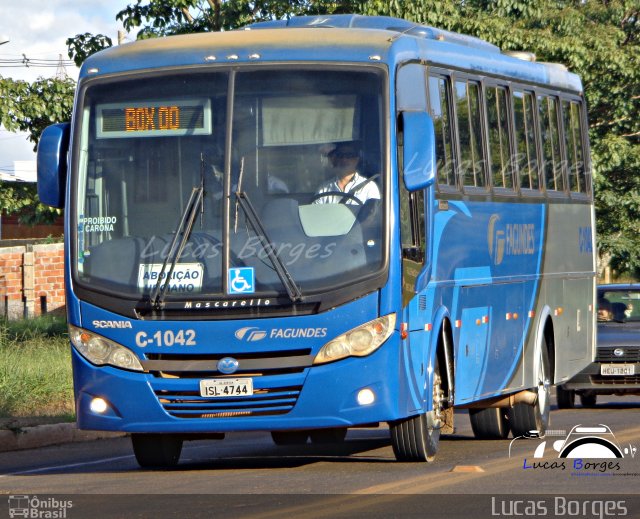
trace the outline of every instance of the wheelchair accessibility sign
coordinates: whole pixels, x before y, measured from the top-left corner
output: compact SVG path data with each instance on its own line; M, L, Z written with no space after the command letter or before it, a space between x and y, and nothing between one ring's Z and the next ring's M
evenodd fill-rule
M255 292L255 275L253 267L244 267L242 268L230 268L228 272L228 290L229 294L246 294Z

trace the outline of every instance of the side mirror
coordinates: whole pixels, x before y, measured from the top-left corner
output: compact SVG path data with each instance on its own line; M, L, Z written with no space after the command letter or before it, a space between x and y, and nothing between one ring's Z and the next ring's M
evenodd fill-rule
M425 111L402 112L403 138L403 177L406 188L410 191L422 190L434 182L436 174L435 133L433 121Z
M67 172L67 153L69 148L70 128L70 123L62 123L49 126L44 130L39 142L37 152L37 180L38 194L41 202L54 208L63 208L65 201L65 191Z

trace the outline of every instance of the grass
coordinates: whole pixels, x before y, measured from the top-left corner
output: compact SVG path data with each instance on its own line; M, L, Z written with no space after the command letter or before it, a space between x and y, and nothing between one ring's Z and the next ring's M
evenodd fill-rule
M0 320L0 428L10 428L14 425L26 425L64 421L72 421L74 417L73 388L70 352L65 319L53 316L46 316L37 319L18 321L10 321Z

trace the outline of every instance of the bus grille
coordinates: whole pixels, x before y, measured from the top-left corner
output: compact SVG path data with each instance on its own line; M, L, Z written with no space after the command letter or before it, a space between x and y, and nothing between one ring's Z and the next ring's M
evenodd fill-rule
M280 351L224 354L147 354L143 364L151 377L151 382L155 395L165 411L173 417L184 419L208 419L259 416L269 416L285 414L291 411L296 404L313 359L310 355L310 348ZM200 396L200 380L223 378L253 378L253 394L249 396L211 397ZM232 374L225 374L218 371L218 361L226 356L232 356L239 361L238 370Z
M184 354L147 354L143 364L154 377L169 379L187 379L220 378L226 376L217 371L217 364L220 359L227 357L232 357L240 361L240 369L230 377L234 378L241 376L271 376L303 373L311 363L310 357L311 349L301 349L297 350L291 350L254 353ZM180 369L179 365L184 362L190 362L188 367Z
M640 362L640 347L634 346L623 346L617 347L600 347L597 349L596 360L597 362L616 363ZM616 356L614 352L617 348L624 351L624 355L620 356Z
M285 414L291 411L296 403L302 388L301 386L292 386L267 389L255 389L253 396L236 398L232 397L216 398L201 397L198 391L187 391L155 390L155 394L166 412L174 417L188 419L219 418L255 416L269 416Z

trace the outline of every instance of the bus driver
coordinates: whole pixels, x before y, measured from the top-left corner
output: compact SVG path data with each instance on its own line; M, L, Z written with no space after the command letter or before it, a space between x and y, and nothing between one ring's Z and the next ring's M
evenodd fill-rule
M360 174L357 170L360 159L360 151L358 145L354 142L339 142L328 154L329 163L336 177L322 186L316 193L314 203L318 204L337 203L342 203L350 205L363 204L370 199L380 199L380 192L377 183ZM327 196L320 196L325 192ZM346 193L342 196L338 193Z

